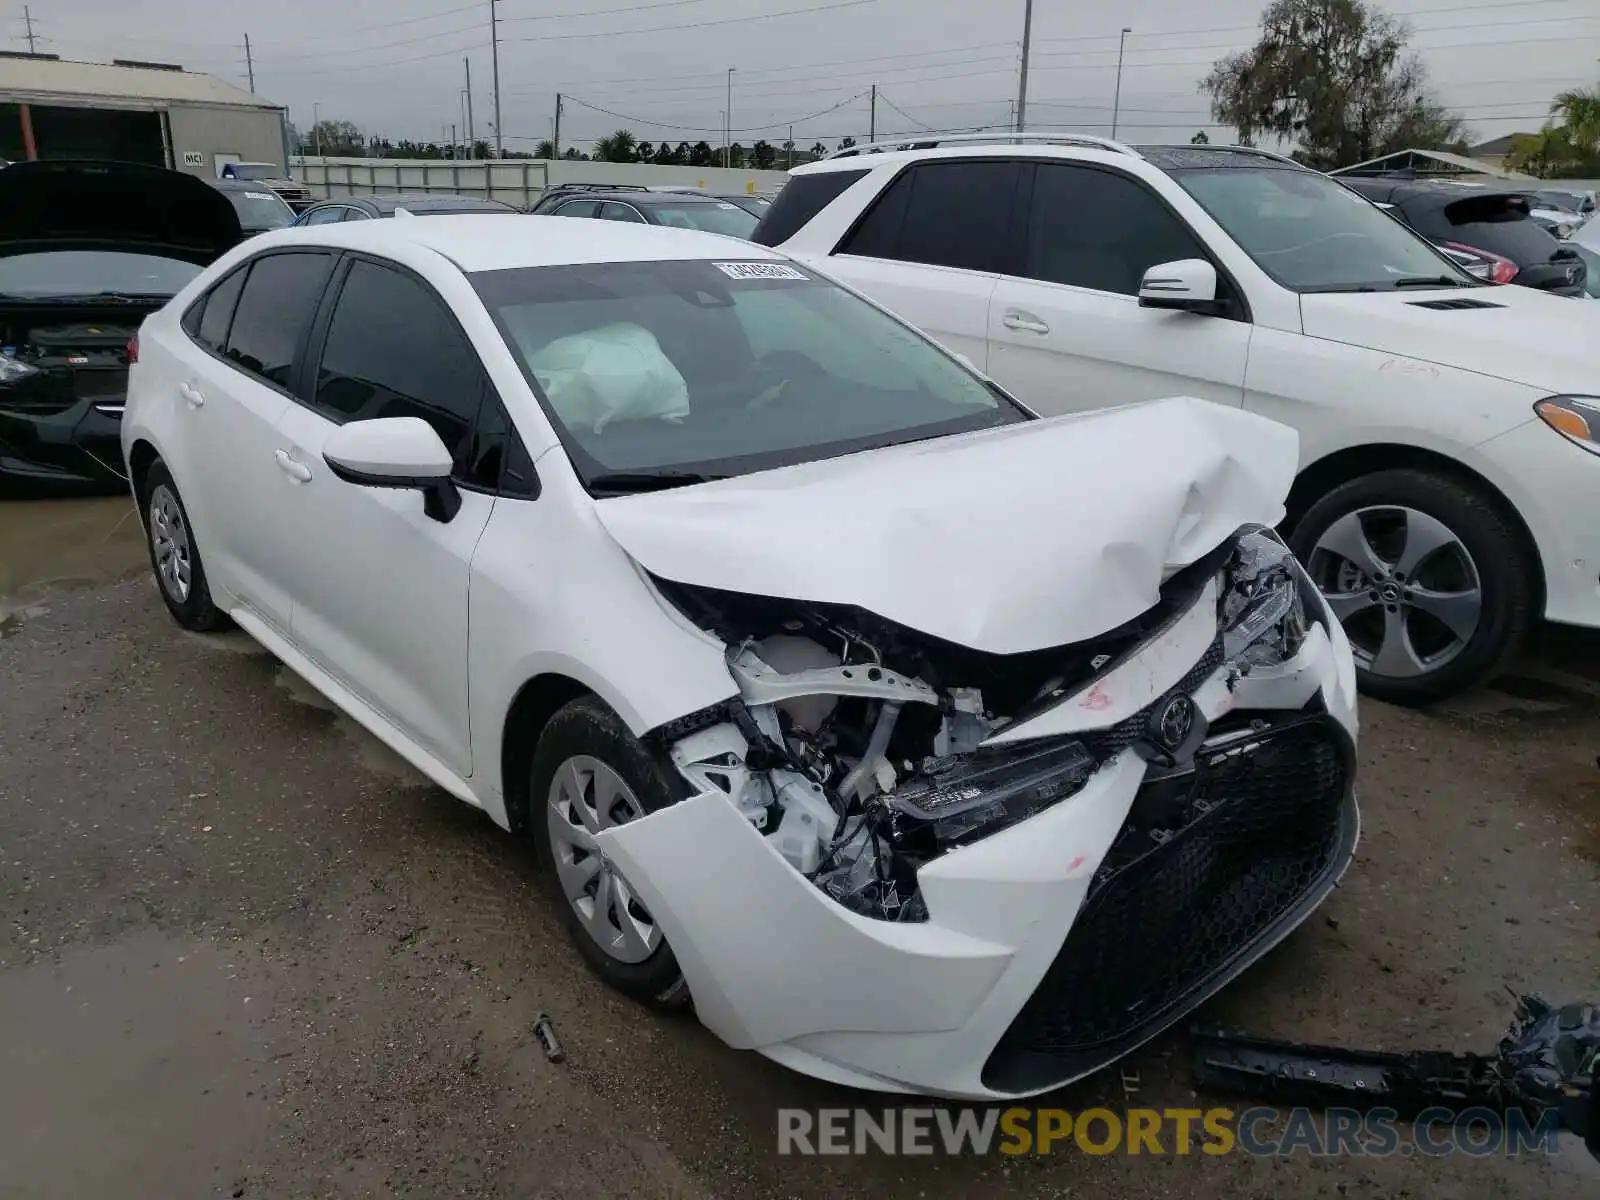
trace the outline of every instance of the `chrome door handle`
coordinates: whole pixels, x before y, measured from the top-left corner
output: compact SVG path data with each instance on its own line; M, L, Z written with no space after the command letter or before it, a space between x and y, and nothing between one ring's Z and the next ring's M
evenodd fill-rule
M275 451L275 456L281 470L291 478L299 482L308 482L313 478L310 468L294 459L287 451L280 449Z
M1049 334L1049 326L1044 322L1031 314L1014 311L1006 312L1001 322L1006 328L1016 331L1025 331L1040 334Z
M191 409L199 409L205 404L205 396L192 385L186 382L179 385L179 393Z

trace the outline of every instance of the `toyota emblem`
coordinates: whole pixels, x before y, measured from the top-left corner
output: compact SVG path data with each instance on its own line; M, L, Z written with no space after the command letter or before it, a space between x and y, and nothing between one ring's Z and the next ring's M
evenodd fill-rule
M1156 727L1160 740L1167 750L1176 750L1183 746L1194 726L1195 714L1193 701L1186 695L1178 695L1169 698L1158 716Z

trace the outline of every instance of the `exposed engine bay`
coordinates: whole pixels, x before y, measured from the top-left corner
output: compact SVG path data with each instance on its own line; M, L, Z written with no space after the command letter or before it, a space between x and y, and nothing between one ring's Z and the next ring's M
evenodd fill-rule
M984 653L927 635L856 608L761 597L654 579L662 594L690 619L722 640L741 698L666 725L655 733L695 792L722 791L789 864L837 902L862 916L889 921L926 920L916 871L934 858L1031 816L1073 795L1102 767L1131 747L1155 762L1180 749L1191 754L1205 730L1203 720L1182 730L1182 747L1148 735L1149 712L1070 735L1023 736L994 745L989 740L1076 697L1166 636L1177 621L1203 604L1215 604L1215 622L1203 626L1210 646L1169 695L1188 691L1225 668L1229 686L1257 667L1285 662L1297 653L1322 602L1278 536L1252 525L1165 582L1159 603L1126 624L1082 644L1009 655Z
M128 364L127 348L145 311L126 304L103 322L72 307L70 321L61 310L28 311L0 316L0 398L0 404L32 410L50 406L66 407L80 398L125 396Z

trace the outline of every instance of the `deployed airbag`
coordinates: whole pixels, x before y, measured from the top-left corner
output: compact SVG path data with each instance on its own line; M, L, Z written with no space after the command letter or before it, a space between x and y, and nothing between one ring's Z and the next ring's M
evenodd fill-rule
M530 366L561 421L570 428L601 433L612 422L652 418L680 422L690 411L686 382L650 331L638 325L618 323L559 338L527 356Z

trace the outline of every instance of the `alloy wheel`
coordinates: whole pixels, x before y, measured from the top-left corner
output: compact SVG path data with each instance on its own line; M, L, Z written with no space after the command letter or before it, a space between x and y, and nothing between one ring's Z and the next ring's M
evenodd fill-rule
M556 770L549 789L547 811L551 848L562 891L588 934L607 955L623 963L640 963L649 957L661 943L661 934L653 919L597 845L596 834L644 815L643 807L620 775L599 759L581 755L568 758Z
M1377 676L1398 679L1416 678L1443 667L1463 651L1476 633L1483 615L1482 583L1476 564L1458 536L1441 521L1417 509L1401 506L1369 506L1352 511L1334 521L1317 539L1306 566L1348 635L1357 665Z
M190 595L193 571L189 535L181 508L175 495L164 483L153 489L149 504L149 534L158 577L162 588L173 601L179 604L185 603Z

